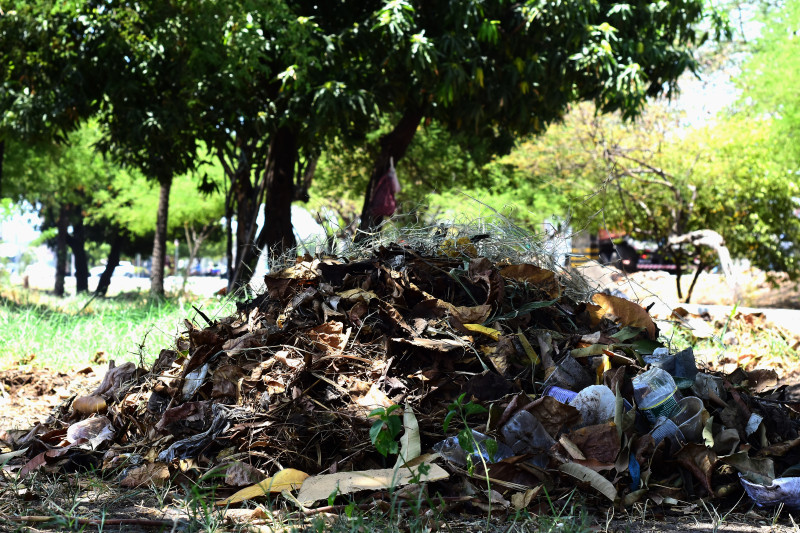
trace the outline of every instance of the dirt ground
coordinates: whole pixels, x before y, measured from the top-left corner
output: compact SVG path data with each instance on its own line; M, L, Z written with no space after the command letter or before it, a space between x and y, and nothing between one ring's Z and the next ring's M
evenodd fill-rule
M800 309L800 283L790 280L784 273L769 273L752 268L738 272L736 280L727 280L724 275L713 273L704 273L699 276L691 297L691 303L710 305L734 305L761 308L773 308ZM681 278L682 299L678 297L676 280L676 276L664 271L645 271L628 274L592 262L579 269L598 289L619 290L632 299L642 300L653 297L674 305L684 301L691 285L693 276L684 274Z
M756 509L747 501L738 501L725 508L705 507L702 502L686 503L671 507L637 507L623 511L590 511L592 518L591 531L646 532L664 531L725 532L777 532L800 531L796 524L800 519L800 514L784 510ZM26 429L47 418L52 410L74 396L84 394L94 389L102 379L105 369L88 367L69 373L55 373L46 369L16 368L0 370L0 440L10 431ZM639 273L627 276L615 271L595 266L585 270L595 282L612 290L616 289L638 299L647 296L674 304L678 302L674 276L659 272ZM800 309L800 292L796 284L784 279L776 286L771 285L766 274L752 270L739 279L740 302L752 307L780 307ZM100 498L83 502L79 508L86 515L97 515L97 508L102 507L110 512L109 517L133 517L162 520L176 518L185 519L187 509L177 510L174 505L154 500L152 495L141 495L135 505L123 496L109 504ZM735 302L732 289L720 275L708 274L699 279L692 302L703 304L730 304ZM17 527L3 522L0 531L55 531L30 523ZM473 530L465 521L462 529L457 522L448 525L450 530ZM507 524L497 523L497 530L514 531ZM154 531L126 526L119 529L126 531ZM0 516L5 511L0 496ZM686 289L691 280L685 277Z

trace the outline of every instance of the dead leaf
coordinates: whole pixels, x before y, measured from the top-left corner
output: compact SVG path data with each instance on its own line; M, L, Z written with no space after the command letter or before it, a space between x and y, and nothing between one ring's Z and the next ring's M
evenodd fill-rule
M257 330L251 333L247 333L240 337L228 340L222 344L222 349L231 357L250 351L260 351L268 342L269 331L265 329L261 330Z
M385 393L381 391L379 385L374 383L366 394L356 400L356 404L364 408L368 411L381 407L388 408L395 404L387 397Z
M223 506L262 496L268 493L278 493L284 490L295 490L303 485L309 475L299 470L288 468L278 472L273 476L253 485L240 490L231 496L222 500L216 502L216 506Z
M589 468L579 464L573 463L566 463L559 466L559 470L577 479L582 482L590 484L594 488L613 502L617 499L617 491L611 482L606 479L601 475Z
M324 323L309 330L307 334L314 344L317 349L329 354L343 353L350 335L350 330L343 334L344 326L341 322L335 321Z
M213 399L226 398L231 398L235 400L238 396L238 382L245 374L242 368L237 365L224 365L217 368L213 374L213 386L211 396Z
M64 455L71 451L72 445L67 445L69 446L51 449L40 453L35 456L26 463L19 472L19 476L23 477L32 472L38 469L49 462L53 462Z
M552 271L527 263L516 265L509 265L500 269L500 275L507 278L543 287L552 285L556 280L556 273Z
M166 430L174 424L179 423L204 422L207 417L208 402L202 401L200 402L187 402L167 410L163 413L162 417L154 427L159 430Z
M532 501L541 491L543 485L540 485L535 488L527 490L523 492L518 492L511 495L511 503L515 510L519 511L528 507Z
M112 359L109 363L109 368L101 383L92 394L107 397L117 397L123 388L127 390L127 386L132 384L133 379L136 374L136 365L131 362L127 362L116 368L115 363Z
M638 304L622 298L602 293L597 293L592 296L592 301L601 307L601 311L599 315L595 314L595 319L599 321L604 315L612 315L618 319L623 326L640 327L647 331L648 336L651 340L655 340L656 336L656 326L652 319L646 310Z
M408 462L419 457L421 453L420 430L418 422L410 406L406 405L403 412L403 420L404 432L400 439L400 451L397 458L396 467Z
M99 396L93 395L88 396L84 396L77 398L73 401L72 408L75 413L79 415L89 415L104 412L107 408L107 404L105 399Z
M621 447L620 438L615 424L610 423L584 427L571 432L568 435L569 440L577 446L586 458L591 459L595 459L604 463L614 463Z
M573 460L586 460L586 458L578 447L565 435L561 435L558 441L564 448Z
M778 382L778 376L776 371L772 369L756 369L751 371L746 372L748 380L748 386L753 392L760 393L777 386Z
M124 479L120 482L120 486L126 488L133 488L152 485L159 486L163 486L168 482L170 475L168 466L164 463L156 462L136 467L130 470Z
M380 469L350 472L341 472L310 477L304 481L297 498L303 505L311 505L316 501L325 500L332 494L346 495L363 490L369 490L376 491L406 485L416 480L423 482L436 481L448 478L449 474L441 466L431 463L423 463L431 468L426 474L422 474L417 468Z
M739 472L745 474L754 474L758 477L760 484L769 485L775 478L775 472L773 459L767 458L751 458L745 450L740 452L726 456L721 456L717 459L723 463L733 466ZM756 480L750 477L751 481Z
M550 396L545 396L536 400L523 408L535 416L541 423L550 435L558 435L562 430L573 426L580 422L581 417L580 413L575 407L565 404Z
M225 466L225 484L232 486L242 486L255 484L263 480L265 476L260 470L249 464L240 461L236 461Z
M460 339L433 339L420 337L408 338L397 337L392 339L393 342L410 345L431 350L443 352L459 349L463 349L469 346L469 343Z
M446 302L444 302L450 314L462 323L484 323L488 318L492 309L490 305L485 304L471 307L459 306L454 306Z
M487 336L496 341L499 339L502 333L501 331L478 324L470 324L466 323L468 324L463 324L463 327L470 331L482 334Z
M694 443L688 443L675 455L680 464L687 468L693 475L703 486L710 495L714 495L714 491L711 485L711 477L713 468L717 461L717 455L706 446Z
M267 515L263 507L258 507L254 509L238 508L230 508L222 511L225 519L237 524L245 524L250 525L253 521L266 519Z

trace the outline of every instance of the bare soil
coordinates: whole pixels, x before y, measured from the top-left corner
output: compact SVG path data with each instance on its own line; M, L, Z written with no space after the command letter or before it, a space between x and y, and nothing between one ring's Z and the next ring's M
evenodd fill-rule
M691 296L691 303L710 305L730 305L737 304L741 306L767 308L800 309L800 285L798 281L792 281L783 273L771 273L751 268L738 273L737 279L732 281L717 273L704 273L699 276ZM619 290L633 299L641 300L654 297L668 303L675 304L685 301L692 282L693 275L681 275L681 299L678 295L676 276L664 271L645 271L629 274L591 262L579 271L589 278L598 289Z

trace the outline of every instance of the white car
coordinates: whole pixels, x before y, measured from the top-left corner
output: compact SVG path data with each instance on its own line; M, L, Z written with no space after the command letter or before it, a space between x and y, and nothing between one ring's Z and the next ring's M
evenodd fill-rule
M120 261L116 268L114 269L113 276L135 277L135 267L128 261ZM105 265L101 265L92 268L89 270L90 276L100 276L105 271L106 267Z

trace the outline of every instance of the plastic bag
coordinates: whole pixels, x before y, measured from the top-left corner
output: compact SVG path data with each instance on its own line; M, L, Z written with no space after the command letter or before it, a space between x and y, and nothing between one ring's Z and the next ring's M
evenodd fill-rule
M391 216L395 211L397 207L395 196L401 189L393 163L393 159L390 157L390 168L378 181L373 194L371 204L371 213L375 216Z

